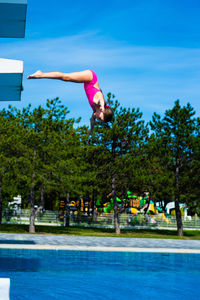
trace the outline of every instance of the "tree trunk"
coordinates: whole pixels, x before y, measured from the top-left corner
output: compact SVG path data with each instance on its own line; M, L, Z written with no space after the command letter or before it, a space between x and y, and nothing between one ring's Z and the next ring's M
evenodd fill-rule
M114 222L115 232L116 234L120 234L119 217L118 211L118 207L116 199L115 179L115 171L112 171L111 176L111 180L112 194L114 209ZM116 141L117 140L113 139L112 148L112 161L113 167L115 164L116 146Z
M178 236L183 236L183 229L181 213L180 208L179 201L180 197L179 188L179 162L177 158L176 163L175 180L175 208L176 216L177 228L177 232Z
M155 199L154 201L154 205L155 213L155 217L157 214L157 207Z
M115 176L116 175L112 174L112 193L114 208L114 222L115 232L116 234L120 234L119 218L118 209L117 201L116 200L115 185Z
M35 201L34 190L34 186L32 185L30 192L30 218L29 229L29 233L35 233L35 206L34 208Z
M45 191L44 182L44 174L42 177L42 182L40 192L40 208L41 206L43 210L44 207L44 189Z
M3 203L2 205L3 200L2 195L2 179L0 175L0 227L2 224L2 209Z
M69 198L69 193L67 193L66 202L66 216L65 227L70 227L70 213Z
M97 196L97 192L94 188L92 196L92 213L93 221L96 222L97 220L97 213L96 206Z
M177 198L175 201L176 220L177 224L177 232L178 236L183 236L183 229L182 220L180 208L179 201Z
M35 219L36 215L35 206L34 208L35 204L35 175L36 174L32 173L32 181L30 193L30 218L29 229L29 233L35 233ZM34 149L33 154L33 165L35 164L36 154L36 149Z
M45 188L44 183L44 176L42 176L42 182L40 192L40 205L36 210L34 203L35 203L34 194L35 196L34 187L33 185L32 190L30 193L30 198L32 198L34 199L30 201L33 202L32 206L33 206L31 210L32 210L32 220L30 221L30 225L29 229L31 226L32 233L36 232L35 231L35 219L39 213L43 210L44 206L44 192ZM33 177L34 179L34 174Z

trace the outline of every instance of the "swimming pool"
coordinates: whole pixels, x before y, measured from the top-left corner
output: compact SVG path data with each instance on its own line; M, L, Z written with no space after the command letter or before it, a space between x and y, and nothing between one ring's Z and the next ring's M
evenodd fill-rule
M196 299L200 299L200 293L198 288L200 284L200 254L194 254L141 253L121 252L72 251L8 249L0 249L0 277L7 277L11 278L11 287L10 300L28 300L82 299L112 299L116 300L131 299L187 299L191 298Z

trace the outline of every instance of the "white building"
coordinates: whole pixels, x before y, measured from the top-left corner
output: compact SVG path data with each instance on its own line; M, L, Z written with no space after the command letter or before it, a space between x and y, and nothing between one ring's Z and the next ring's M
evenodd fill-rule
M175 203L174 201L169 203L168 203L166 207L166 212L169 214L171 214L171 211L175 209ZM187 204L180 203L179 206L180 204L180 209L181 207L184 211L184 218L189 218L190 216L189 217L187 213L188 209L186 205Z
M12 202L9 202L9 206L16 210L22 209L21 208L21 204L22 200L20 195L19 195L15 197L14 197Z

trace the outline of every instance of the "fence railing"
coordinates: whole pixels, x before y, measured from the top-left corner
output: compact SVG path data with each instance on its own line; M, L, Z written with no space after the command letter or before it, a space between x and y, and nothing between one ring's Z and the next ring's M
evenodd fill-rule
M120 214L119 217L119 221L120 227L125 229L132 228L156 228L177 229L176 217L164 218L164 220L162 216L148 216L140 215ZM73 225L97 227L114 228L114 218L113 214L98 216L95 219L91 217L83 216L75 216L74 218L70 217L70 223L73 227ZM196 217L192 218L182 218L183 227L189 229L200 229L200 219Z
M174 217L167 218L160 215L153 216L138 214L140 215L124 214L120 214L119 217L119 223L121 228L158 228L175 229L177 225L176 224L176 218ZM99 216L94 217L86 215L72 214L70 216L70 226L77 226L110 228L114 228L114 214L106 214ZM38 214L35 220L35 225L45 225L64 226L66 221L66 217L58 211L50 211L46 210ZM13 224L29 224L30 210L7 210L3 210L2 223ZM200 218L196 217L191 218L191 217L182 218L182 220L184 229L200 229Z
M4 209L2 215L2 223L13 224L29 224L30 212L30 210L26 210L22 209L18 210L14 210ZM58 225L63 225L64 220L63 219L57 211L52 211L46 210L41 212L36 216L35 223L35 224L39 224Z

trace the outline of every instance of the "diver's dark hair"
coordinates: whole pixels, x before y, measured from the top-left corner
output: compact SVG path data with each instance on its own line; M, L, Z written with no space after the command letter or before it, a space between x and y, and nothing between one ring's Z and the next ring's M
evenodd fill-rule
M105 104L104 117L104 122L108 122L112 121L113 117L113 112L109 106Z

